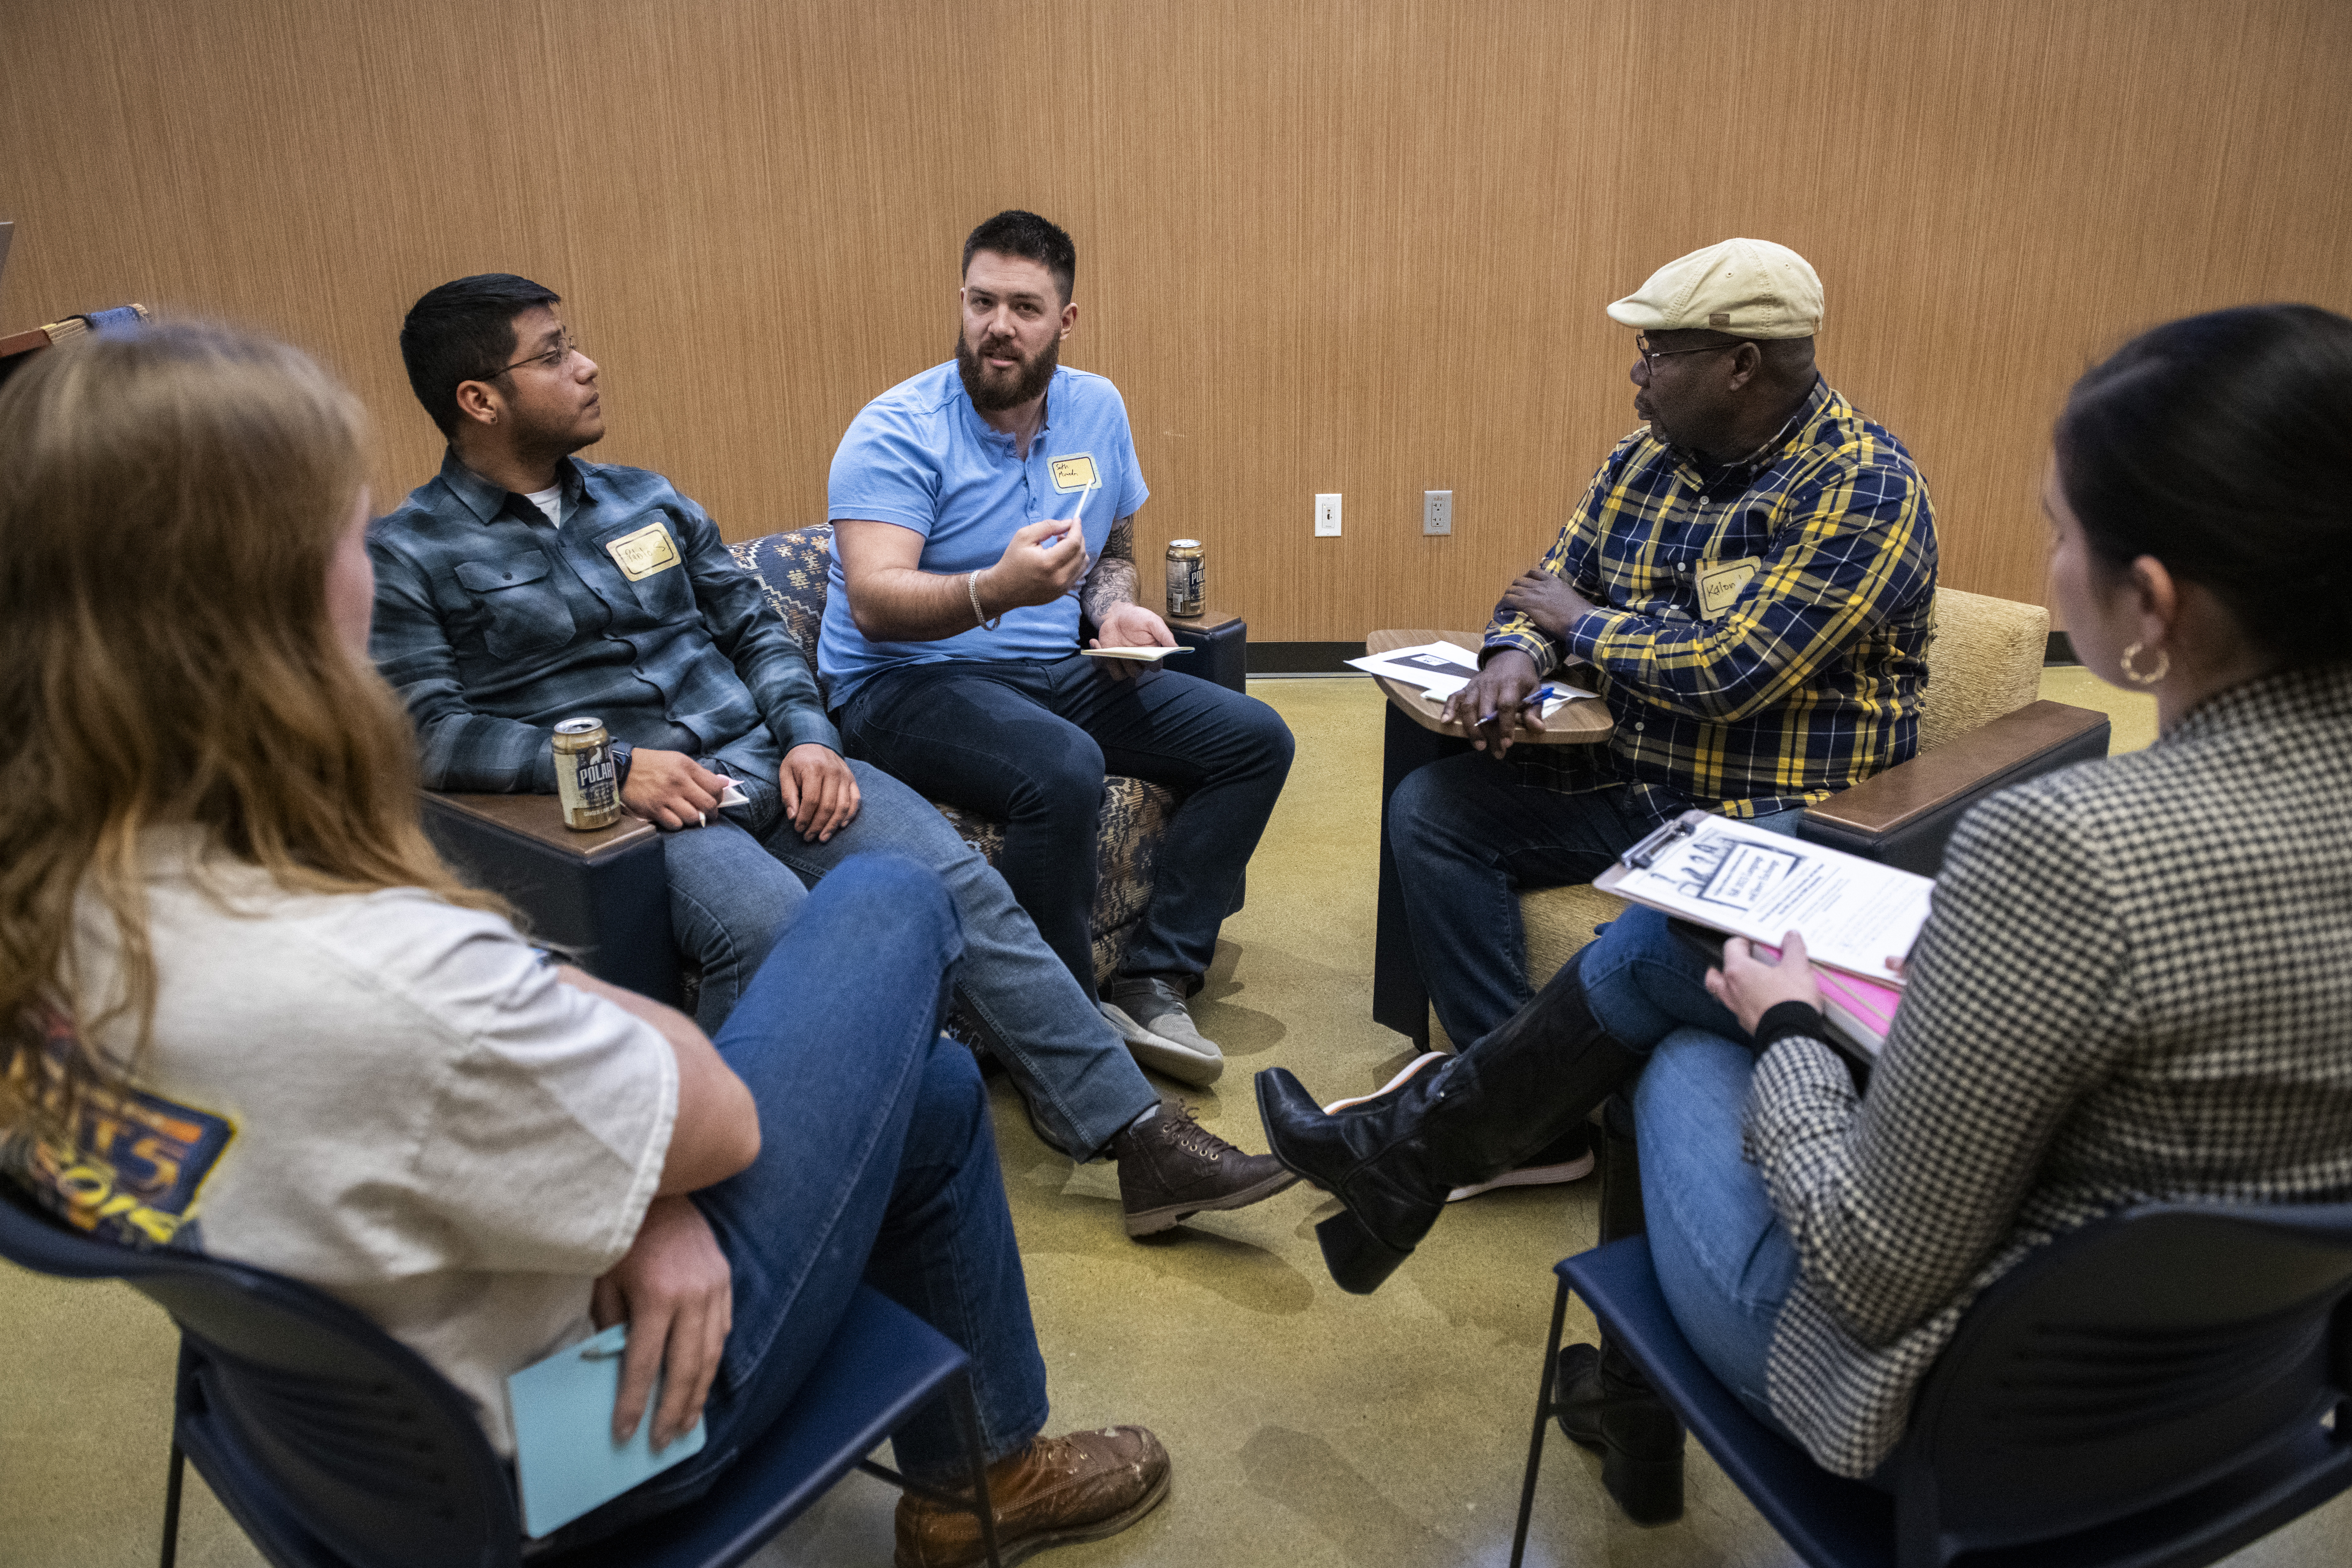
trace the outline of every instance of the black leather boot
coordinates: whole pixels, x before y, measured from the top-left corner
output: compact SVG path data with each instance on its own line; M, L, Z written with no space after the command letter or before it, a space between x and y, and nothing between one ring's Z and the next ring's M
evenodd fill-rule
M1677 1520L1683 1514L1685 1430L1671 1407L1656 1396L1637 1366L1604 1338L1601 1345L1571 1344L1560 1350L1554 1384L1554 1407L1561 1432L1573 1441L1603 1453L1603 1486L1631 1521L1648 1526ZM1612 1094L1602 1115L1600 1241L1603 1244L1644 1231L1633 1114L1624 1096Z
M1657 1398L1633 1362L1604 1342L1604 1345L1571 1344L1561 1349L1555 1379L1555 1407L1560 1430L1574 1442L1603 1453L1603 1487L1632 1521L1648 1526L1671 1522L1683 1514L1685 1431L1672 1409Z
M1580 975L1581 953L1512 1017L1450 1062L1423 1070L1379 1098L1330 1117L1286 1068L1269 1068L1256 1075L1256 1092L1270 1151L1287 1168L1339 1197L1348 1211L1317 1226L1318 1241L1335 1281L1351 1293L1370 1293L1394 1271L1434 1223L1453 1188L1486 1181L1560 1134L1639 1069L1644 1058L1611 1037L1590 1011Z

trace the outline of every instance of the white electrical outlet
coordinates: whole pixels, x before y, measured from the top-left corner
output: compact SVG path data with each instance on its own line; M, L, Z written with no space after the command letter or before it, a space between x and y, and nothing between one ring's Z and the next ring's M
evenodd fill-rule
M1315 514L1314 533L1316 537L1338 537L1341 535L1341 495L1338 493L1318 493L1315 499Z
M1453 498L1450 490L1429 490L1424 492L1423 531L1425 535L1450 535L1453 531Z

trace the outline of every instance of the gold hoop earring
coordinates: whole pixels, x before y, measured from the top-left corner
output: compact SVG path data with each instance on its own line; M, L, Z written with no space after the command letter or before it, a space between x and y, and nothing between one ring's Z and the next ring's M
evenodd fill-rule
M2152 686L2165 679L2169 670L2168 651L2159 647L2154 670L2144 673L2135 667L2135 661L2143 650L2143 644L2137 641L2123 651L2121 658L2122 671L2127 679L2139 686Z

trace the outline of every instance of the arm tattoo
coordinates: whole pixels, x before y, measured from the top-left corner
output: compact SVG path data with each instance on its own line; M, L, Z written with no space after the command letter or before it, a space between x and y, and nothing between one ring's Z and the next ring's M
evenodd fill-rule
M1087 620L1099 626L1104 616L1116 605L1136 603L1137 573L1133 558L1133 524L1131 516L1118 520L1108 533L1098 559L1081 584L1080 601Z

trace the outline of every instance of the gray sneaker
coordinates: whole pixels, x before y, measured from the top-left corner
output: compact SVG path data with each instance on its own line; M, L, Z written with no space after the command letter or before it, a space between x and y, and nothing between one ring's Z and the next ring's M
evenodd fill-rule
M1205 1086L1219 1079L1225 1064L1219 1047L1198 1033L1176 988L1158 978L1121 978L1110 983L1099 1005L1103 1014L1122 1037L1139 1063L1192 1086Z

